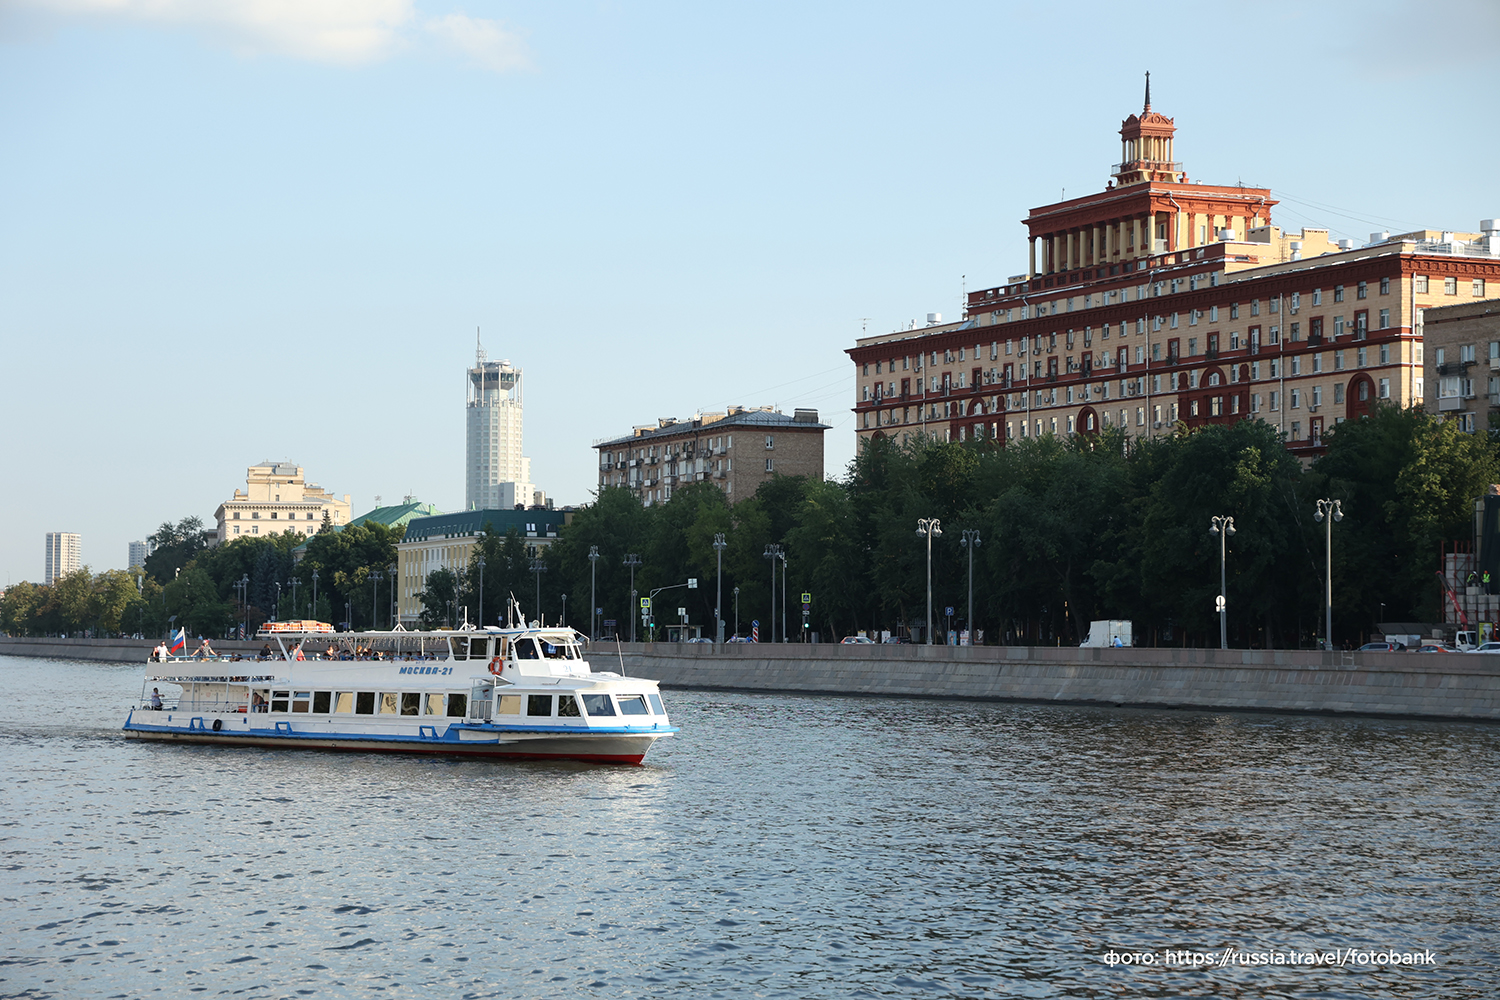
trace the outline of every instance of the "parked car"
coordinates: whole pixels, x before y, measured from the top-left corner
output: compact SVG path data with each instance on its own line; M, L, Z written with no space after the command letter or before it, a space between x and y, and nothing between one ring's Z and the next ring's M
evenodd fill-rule
M713 644L713 639L706 637L692 637L686 640L688 643L699 644Z
M1397 642L1392 642L1380 641L1378 642L1370 642L1361 646L1358 651L1388 651L1392 652L1405 650L1407 648L1404 644Z
M1470 652L1479 653L1500 653L1500 642L1494 641L1490 641L1482 644Z
M881 641L885 644L913 644L913 640L909 637L905 636L888 636Z
M750 638L736 635L729 638L726 642L735 643L748 643L752 641Z
M865 636L852 636L847 636L842 639L842 644L874 644L874 640Z
M1427 642L1418 647L1417 652L1422 653L1450 653L1459 651L1452 647L1440 642Z

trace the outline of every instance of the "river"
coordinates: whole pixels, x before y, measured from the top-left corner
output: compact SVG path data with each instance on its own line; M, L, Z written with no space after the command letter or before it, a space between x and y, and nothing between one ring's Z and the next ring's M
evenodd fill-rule
M0 657L7 697L0 699L0 997L658 997L1396 997L1491 998L1500 993L1499 726L1465 723L708 692L665 692L679 734L657 744L642 767L501 763L126 742L118 729L141 690L141 667Z

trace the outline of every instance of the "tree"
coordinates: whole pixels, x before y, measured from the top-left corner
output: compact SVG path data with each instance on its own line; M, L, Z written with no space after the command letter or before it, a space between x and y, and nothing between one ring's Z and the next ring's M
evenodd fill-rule
M425 589L417 595L424 608L420 615L420 622L424 628L436 628L440 626L451 626L450 606L457 601L458 587L458 577L451 569L443 568L429 573L425 582Z
M158 583L165 584L174 578L189 561L206 547L201 519L195 516L183 517L176 525L166 521L149 538L154 550L145 560L144 569Z

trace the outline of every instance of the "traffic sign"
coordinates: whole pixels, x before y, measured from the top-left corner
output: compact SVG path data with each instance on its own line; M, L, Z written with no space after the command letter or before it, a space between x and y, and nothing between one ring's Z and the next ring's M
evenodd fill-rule
M698 586L698 578L688 578L687 583L687 587L690 589L696 589Z
M951 605L945 608L945 615L951 617L954 613L954 609Z
M810 592L802 592L801 599L803 604L810 604L812 596Z
M645 597L640 599L640 606L643 612L645 611L649 611L652 605L651 598Z

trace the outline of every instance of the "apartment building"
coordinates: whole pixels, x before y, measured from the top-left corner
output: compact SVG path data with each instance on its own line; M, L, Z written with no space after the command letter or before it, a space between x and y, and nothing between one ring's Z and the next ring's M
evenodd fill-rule
M340 527L348 523L351 511L350 496L346 494L341 500L328 491L306 481L303 468L294 464L267 461L247 468L247 485L245 490L236 489L232 498L218 506L215 515L217 526L215 544L244 535L278 534L290 530L306 535L317 533L321 529L323 514L327 512L333 525Z
M630 435L594 442L599 460L599 488L622 487L633 490L645 505L671 500L673 489L696 482L712 482L733 502L752 496L759 486L777 474L807 476L822 479L824 472L824 433L829 427L819 422L816 409L797 409L790 417L771 407L752 408L735 406L722 413L704 413L687 420L664 418L655 425L637 426Z
M81 537L79 533L63 532L47 532L45 536L45 583L50 586L63 577L81 568Z
M1491 430L1491 418L1500 413L1500 304L1492 301L1473 301L1467 303L1423 310L1419 314L1418 325L1425 347L1425 410L1458 422L1462 430L1471 432Z
M1191 183L1174 156L1175 124L1151 108L1148 86L1145 110L1121 123L1122 159L1102 192L1033 209L1028 216L1028 269L1003 284L969 293L961 322L861 338L848 352L856 367L856 428L861 440L878 435L1003 441L1120 428L1145 438L1207 424L1254 418L1275 424L1290 449L1308 458L1320 452L1325 428L1367 412L1377 399L1408 406L1426 395L1420 313L1442 305L1490 300L1500 295L1500 224L1486 219L1477 234L1426 230L1394 235L1375 232L1360 248L1312 227L1291 234L1272 224L1271 189Z
M406 533L397 547L397 611L400 622L408 626L417 622L424 607L418 595L425 590L429 573L445 568L459 575L466 572L476 544L487 525L503 536L514 528L522 539L529 557L535 557L539 551L556 541L563 526L571 521L572 509L506 509L473 510L413 518L406 522ZM524 594L517 594L525 608L531 608L533 602Z

